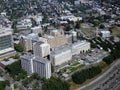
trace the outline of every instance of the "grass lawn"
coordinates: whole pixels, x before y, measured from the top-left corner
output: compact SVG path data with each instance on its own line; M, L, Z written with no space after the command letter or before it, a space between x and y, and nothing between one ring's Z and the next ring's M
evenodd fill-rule
M76 62L71 65L71 66L75 66L81 64L78 62Z
M89 26L91 25L87 25L90 27L85 28L83 27L84 23L83 24L82 23L80 27L82 28L80 28L84 34L85 33L87 35L88 35L92 34L95 29L96 31L96 28L94 27Z
M65 67L60 70L63 74L64 73L70 74L74 72L80 68L86 65L81 64L78 62L74 62L72 65L68 66ZM69 70L69 72L66 71Z
M113 27L112 28L112 32L113 36L120 36L120 27L116 26L115 26Z

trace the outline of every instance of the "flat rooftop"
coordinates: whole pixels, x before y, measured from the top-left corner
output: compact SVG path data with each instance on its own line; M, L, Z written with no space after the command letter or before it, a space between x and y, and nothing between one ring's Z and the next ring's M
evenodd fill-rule
M4 65L5 66L6 66L13 63L14 62L18 60L11 58L6 61L1 61L0 63Z
M69 45L65 45L60 47L55 48L55 50L51 52L52 55L56 55L60 53L64 52L68 50L71 50Z

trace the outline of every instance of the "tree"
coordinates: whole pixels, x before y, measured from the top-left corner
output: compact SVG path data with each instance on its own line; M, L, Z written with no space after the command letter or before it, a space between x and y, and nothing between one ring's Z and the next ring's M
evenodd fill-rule
M27 72L22 69L21 65L20 60L17 61L7 66L5 67L7 68L5 68L14 79L19 80L25 78L27 76Z
M79 29L80 27L80 21L77 21L76 24L75 28Z
M70 25L66 25L65 29L66 31L70 31L72 28L71 29Z
M24 48L22 44L18 43L20 44L15 44L14 46L16 51L21 52L23 52Z
M105 27L102 23L99 27L100 29L104 29Z
M55 66L51 65L51 70L52 74L54 71L54 67Z
M27 83L28 85L31 81L31 79L29 78L25 78L22 82L23 85L26 86L27 86Z
M10 86L10 82L7 80L3 81L0 81L0 90L4 90L6 86Z
M18 55L17 53L13 58L15 59L19 59L20 57L19 53Z
M120 58L120 42L114 44L117 46L113 48L116 48L113 50L112 51L109 56L105 57L103 60L105 63L109 65L110 64L117 59Z
M87 79L90 79L94 77L101 72L101 68L98 66L94 67L96 66L89 68L88 68L81 71L79 71L73 74L72 77L73 82L77 83L75 84L80 84L84 83Z
M61 78L56 78L52 77L50 79L45 82L42 88L42 90L70 90L70 86L68 82L67 84L67 82L60 79Z
M39 35L37 36L42 37L42 34L40 33L37 34Z
M40 77L37 73L33 73L31 76L31 79L35 79L39 80L40 78Z

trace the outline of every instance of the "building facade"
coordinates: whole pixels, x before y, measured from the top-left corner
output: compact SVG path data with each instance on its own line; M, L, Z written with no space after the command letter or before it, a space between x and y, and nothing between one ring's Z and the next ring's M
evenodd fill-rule
M28 74L30 74L34 73L33 68L33 58L34 57L30 56L24 55L26 56L22 56L20 57L21 63L21 65L24 70L27 71Z
M16 54L15 50L14 49L13 41L12 32L11 31L3 30L4 29L0 30L0 60L1 60L5 58L7 58Z
M51 76L51 62L44 58L40 57L37 57L25 55L23 56L21 56L20 61L21 59L21 64L23 69L29 73L27 74L38 73L36 74L40 75L40 77L50 78Z
M49 55L50 53L50 45L48 43L44 43L39 41L39 42L34 43L33 48L33 52L35 57L45 57Z
M53 65L56 66L60 65L71 60L72 58L72 56L71 49L67 47L62 47L64 48L60 48L54 51L50 54L50 59Z
M24 51L28 51L32 50L32 40L30 38L23 36L22 36L20 40L21 43L24 47Z
M87 51L90 50L90 42L84 41L79 41L74 43L73 43L71 47L72 53L72 55L74 55L82 53Z
M51 65L50 61L49 61L44 58L35 58L33 61L33 65L34 73L38 73L38 75L40 75L42 77L50 78L51 76Z

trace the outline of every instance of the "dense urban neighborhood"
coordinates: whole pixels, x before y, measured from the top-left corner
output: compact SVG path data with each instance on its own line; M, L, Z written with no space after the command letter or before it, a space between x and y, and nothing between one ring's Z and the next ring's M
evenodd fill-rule
M0 90L120 90L120 0L0 0Z

